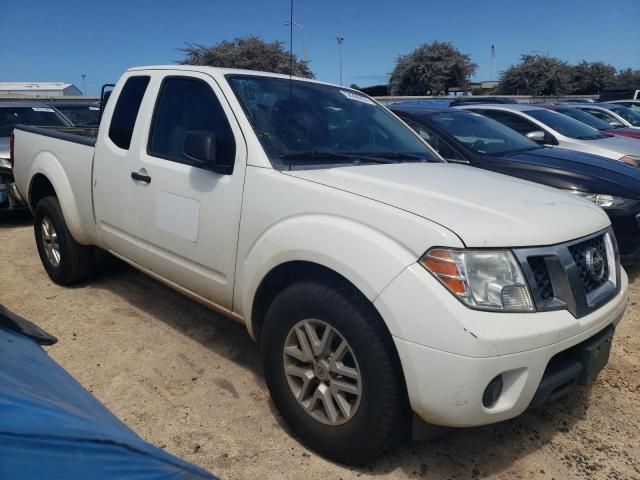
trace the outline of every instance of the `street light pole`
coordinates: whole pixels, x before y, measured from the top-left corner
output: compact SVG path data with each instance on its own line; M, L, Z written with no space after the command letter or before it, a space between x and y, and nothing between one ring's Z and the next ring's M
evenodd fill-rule
M302 32L302 37L303 55L303 59L306 63L307 59L306 38L306 32L304 27L304 23L301 23L293 22L293 25L299 28ZM292 26L291 25L291 22L287 21L283 24L288 27Z
M335 37L337 41L339 46L339 83L342 87L343 82L342 79L342 44L344 40L344 36L339 35Z
M85 80L87 75L85 74L81 74L82 79L83 83L83 95L85 96L87 95L86 88L86 82Z

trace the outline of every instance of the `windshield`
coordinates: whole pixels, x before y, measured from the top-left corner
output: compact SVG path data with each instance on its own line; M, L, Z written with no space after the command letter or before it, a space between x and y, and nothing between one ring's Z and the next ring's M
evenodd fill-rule
M329 165L369 163L394 163L402 161L440 161L412 131L366 96L347 89L309 82L262 76L242 75L228 75L227 79L240 102L273 166L277 168L291 168L298 166L309 168L325 168Z
M558 110L558 112L575 119L589 126L598 130L608 130L613 128L610 124L603 120L583 111L576 108L565 108Z
M592 140L607 137L595 129L578 121L554 111L540 109L538 110L527 110L525 113L543 123L566 137L583 140Z
M70 126L63 117L53 109L48 107L2 107L0 110L0 137L10 137L13 130L16 124L21 124L33 126Z
M540 148L537 144L524 136L496 121L478 114L462 112L442 112L433 114L429 117L434 125L452 136L470 150L477 154L499 154L511 152L530 150Z
M636 127L640 127L640 113L637 112L627 107L622 106L620 107L614 107L610 110L617 114L628 122L632 125Z
M64 106L57 106L57 109L61 112L76 126L97 126L99 123L99 107L84 105L66 105Z

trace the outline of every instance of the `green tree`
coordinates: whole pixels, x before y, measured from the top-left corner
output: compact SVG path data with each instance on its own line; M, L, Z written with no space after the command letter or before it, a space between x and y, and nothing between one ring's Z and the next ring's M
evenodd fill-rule
M465 87L468 83L470 78L476 71L477 65L471 62L470 56L462 53L449 42L441 42L435 41L430 44L423 44L407 55L399 56L389 81L390 93L394 95L408 95L447 94L452 87Z
M527 54L521 56L521 63L513 65L501 73L496 93L500 94L521 95L563 95L572 91L572 69L568 63L557 58L539 54Z
M248 36L228 41L226 40L209 47L198 44L187 43L185 48L180 49L186 57L179 63L189 65L201 65L264 71L285 74L290 74L290 55L281 41L266 42L257 36ZM308 61L300 60L293 54L292 74L299 77L315 78L308 65Z
M571 93L579 95L585 95L598 94L606 86L612 85L615 81L616 73L616 69L612 65L601 62L589 62L583 61L572 67Z
M628 69L620 70L616 76L614 84L620 86L636 86L640 85L640 70L634 70L630 68L626 68Z

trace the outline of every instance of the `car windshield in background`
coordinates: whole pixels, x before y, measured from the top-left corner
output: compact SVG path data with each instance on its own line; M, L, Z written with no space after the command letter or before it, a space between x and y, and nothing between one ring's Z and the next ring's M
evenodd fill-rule
M0 107L0 137L10 137L15 125L20 124L35 126L70 126L63 117L51 108L45 107Z
M227 79L239 100L272 164L277 168L309 167L318 168L339 164L388 163L426 161L440 161L409 129L369 98L351 90L309 82L280 78L246 75L228 75Z
M589 126L598 130L608 130L614 128L605 121L590 114L576 108L565 108L558 110L558 112L575 119Z
M530 150L541 148L534 142L513 130L496 121L474 113L458 112L433 113L430 117L434 125L451 135L476 154L499 154Z
M624 119L632 125L636 127L640 127L640 113L637 112L627 107L614 107L610 109L612 111Z
M607 137L597 130L574 119L554 111L539 109L541 110L527 110L525 113L565 136L571 138L583 140L593 140Z
M62 113L76 126L97 126L99 123L99 108L95 106L83 105L67 105L63 106L55 106Z

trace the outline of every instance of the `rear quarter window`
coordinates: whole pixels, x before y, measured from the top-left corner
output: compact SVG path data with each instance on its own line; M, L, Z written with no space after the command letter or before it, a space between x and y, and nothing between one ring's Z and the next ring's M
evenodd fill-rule
M119 95L111 120L109 131L109 137L115 145L125 150L129 149L136 120L143 97L150 80L150 76L133 76L127 80Z

